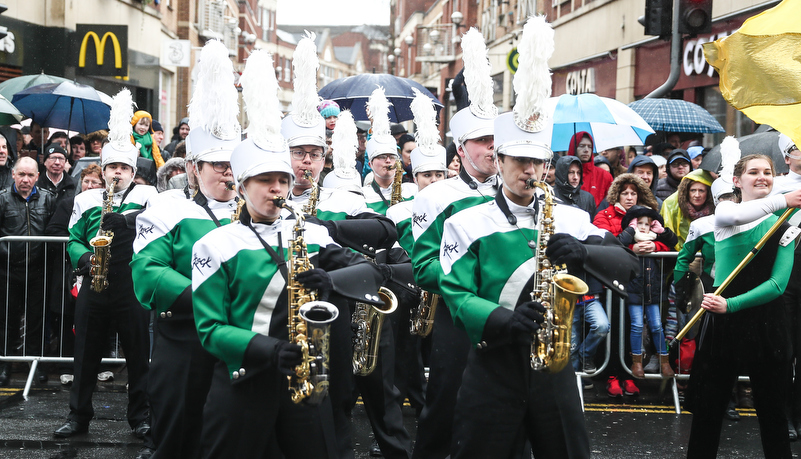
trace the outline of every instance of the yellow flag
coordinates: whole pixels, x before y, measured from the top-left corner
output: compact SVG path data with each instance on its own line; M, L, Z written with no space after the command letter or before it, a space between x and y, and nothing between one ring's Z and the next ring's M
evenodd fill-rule
M734 34L704 45L705 58L718 72L720 79L720 90L725 100L757 123L769 125L793 139L796 145L801 145L801 0L783 0L780 4L746 20L741 28Z

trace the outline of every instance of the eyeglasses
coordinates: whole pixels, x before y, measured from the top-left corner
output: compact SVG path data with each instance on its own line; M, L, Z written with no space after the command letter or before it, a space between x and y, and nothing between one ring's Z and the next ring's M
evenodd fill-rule
M530 165L538 166L544 163L544 160L535 158L525 157L513 157L514 161L521 165L527 166Z
M228 169L232 169L231 168L230 162L218 161L220 162L204 162L210 164L213 170L218 173L225 173Z
M312 161L319 161L323 159L323 153L319 151L290 150L290 152L293 159L298 160L304 160L307 154Z
M54 156L52 155L48 157L48 159L53 161L54 162L66 162L66 158L65 158L62 156Z
M373 160L386 161L391 160L395 161L397 159L397 155L389 154L381 154L374 157Z

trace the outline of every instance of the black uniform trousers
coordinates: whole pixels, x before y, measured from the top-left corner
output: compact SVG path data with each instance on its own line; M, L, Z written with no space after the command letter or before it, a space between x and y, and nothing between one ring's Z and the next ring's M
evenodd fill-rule
M135 427L148 417L147 377L148 370L149 342L148 332L149 312L141 307L134 294L130 280L112 284L100 293L91 290L90 277L86 277L77 299L75 321L75 358L74 379L70 394L70 410L69 419L87 426L94 415L92 404L92 395L97 383L97 375L100 370L101 360L108 349L110 332L117 332L125 356L128 373L128 403L127 418L131 428Z
M759 423L763 450L766 458L790 458L791 454L785 409L787 401L787 384L781 383L787 379L789 363L783 360L767 358L744 359L735 352L730 355L710 357L702 342L694 357L690 386L693 391L691 398L695 402L690 406L693 416L687 456L690 459L717 457L724 414L739 375L748 375L750 378L754 401ZM714 317L703 317L702 329L709 326L708 321Z
M372 373L366 376L354 376L355 386L361 395L368 418L371 424L374 435L384 457L389 458L411 458L411 438L403 423L403 418L401 409L402 401L400 393L395 386L395 347L391 320L384 319L379 344L379 355L376 366Z
M25 266L10 266L6 275L5 265L2 271L3 276L0 280L0 338L0 355L18 355L17 346L22 346L21 355L32 356L41 356L43 348L43 321L46 308L44 291L45 285L44 270L40 261L37 267L32 263L27 270ZM24 342L20 339L21 320L24 316L25 337Z
M782 297L787 317L790 327L790 337L792 349L791 358L791 370L788 375L789 381L789 391L786 411L787 419L795 424L801 423L801 254L796 252L791 276L787 287Z
M444 301L440 301L435 313L435 321L431 337L432 341L428 382L427 384L425 405L418 420L418 427L413 459L442 459L448 456L450 452L454 414L457 396L471 346L465 331L457 328L454 323L449 310Z
M226 365L219 361L215 365L210 391L204 409L203 433L200 439L203 458L257 458L278 457L282 454L287 459L336 458L334 431L330 400L327 396L319 406L311 406L303 402L296 404L291 401L286 376L270 370L256 371L246 377L234 382L230 378Z
M590 458L589 440L572 366L569 362L563 370L554 374L532 370L530 366L530 346L508 344L483 350L471 350L459 391L455 412L451 458L494 459L526 457L526 440L530 441L534 459Z
M341 297L333 295L328 299L339 308L340 314L331 327L330 376L329 396L332 406L336 432L338 457L345 459L353 457L351 412L357 395L353 395L360 393L377 442L384 456L390 458L398 457L409 458L411 449L411 439L403 424L400 394L394 384L394 343L390 320L384 320L379 345L379 357L375 370L367 377L357 377L353 375L352 364L353 353L352 311L342 306L349 303L349 308L355 308L355 303L343 301Z
M198 337L192 313L188 313L181 316L161 317L157 314L154 326L154 344L148 377L148 391L150 404L153 437L157 449L152 458L195 458L200 456L200 439L203 423L203 409L210 387L216 359L203 348Z
M419 298L412 295L402 295L397 297L400 303L396 312L390 315L393 330L395 345L395 385L399 392L401 401L408 398L411 406L415 408L419 415L425 403L424 395L425 391L425 378L422 357L422 340L419 336L411 334L410 329L411 312L419 306Z

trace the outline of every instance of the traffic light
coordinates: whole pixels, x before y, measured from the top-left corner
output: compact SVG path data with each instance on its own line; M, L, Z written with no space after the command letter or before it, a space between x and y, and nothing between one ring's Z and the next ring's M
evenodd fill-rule
M0 40L1 40L7 36L8 32L7 27L4 26L0 26ZM2 15L8 8L5 4L0 4L0 15Z
M645 15L637 20L645 27L645 35L655 35L661 38L667 38L671 35L672 23L672 14L673 0L646 0L646 4Z
M679 8L679 33L686 34L696 35L711 32L712 16L712 0L678 0L680 3Z

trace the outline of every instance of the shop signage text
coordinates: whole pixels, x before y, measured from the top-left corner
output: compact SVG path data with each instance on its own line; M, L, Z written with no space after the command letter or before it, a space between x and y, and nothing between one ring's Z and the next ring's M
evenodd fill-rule
M587 69L578 70L567 73L565 84L565 89L567 94L575 95L585 93L596 93L596 74L594 68L585 68Z
M707 74L711 78L714 74L714 68L708 64L704 56L703 47L704 43L712 42L716 40L730 35L731 32L724 31L707 37L701 37L687 41L684 46L683 57L683 71L686 76Z

